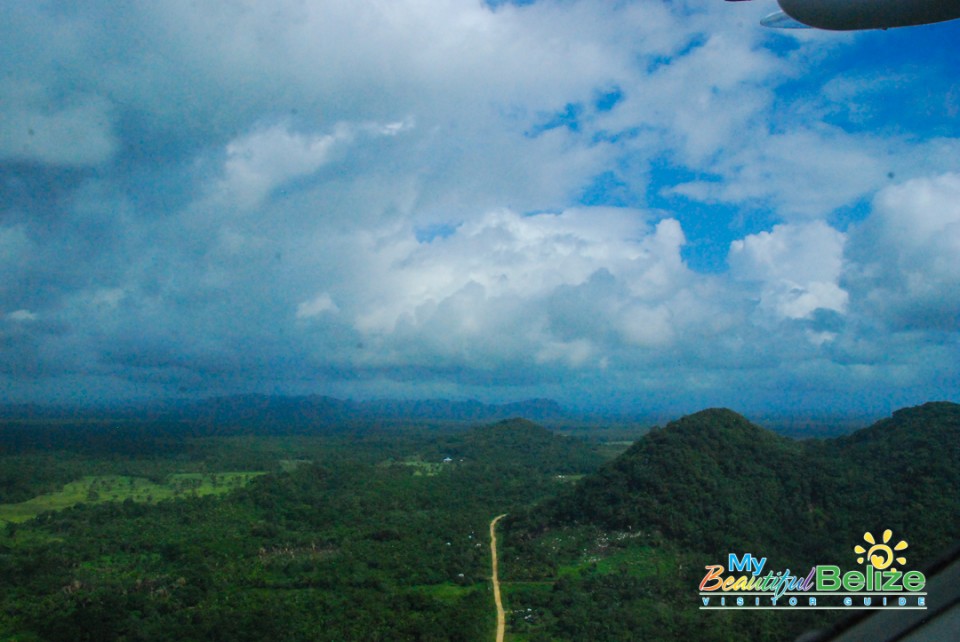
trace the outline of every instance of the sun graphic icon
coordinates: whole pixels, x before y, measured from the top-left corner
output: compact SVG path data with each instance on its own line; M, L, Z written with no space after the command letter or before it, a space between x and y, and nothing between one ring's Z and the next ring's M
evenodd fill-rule
M863 564L866 558L875 569L880 570L886 569L895 561L901 565L906 564L906 558L902 556L895 556L894 551L901 551L908 548L907 541L901 540L892 548L888 545L892 537L892 531L888 529L883 532L882 543L877 543L873 535L869 532L864 533L864 541L871 545L869 550L860 545L854 546L854 552L862 556L857 558L857 562ZM896 567L890 569L895 571Z

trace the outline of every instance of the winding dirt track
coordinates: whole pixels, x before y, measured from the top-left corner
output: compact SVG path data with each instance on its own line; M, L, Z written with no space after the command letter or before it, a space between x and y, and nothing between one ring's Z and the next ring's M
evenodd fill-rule
M503 642L505 633L505 614L502 603L498 573L498 566L497 549L495 528L498 521L507 515L503 514L496 517L491 521L490 527L492 569L492 582L497 613L497 625L496 642Z

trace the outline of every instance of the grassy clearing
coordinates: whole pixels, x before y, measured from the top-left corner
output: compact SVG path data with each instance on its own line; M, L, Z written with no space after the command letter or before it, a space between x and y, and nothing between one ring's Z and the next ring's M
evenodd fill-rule
M143 477L115 475L86 476L76 481L68 483L58 492L42 495L18 504L0 504L0 522L24 522L46 511L57 511L82 503L93 504L130 499L137 502L154 503L170 498L224 494L245 485L265 472L219 472L215 473L182 473L169 475L164 483L159 484Z
M602 574L612 573L624 568L630 575L643 578L652 578L665 577L672 573L677 574L677 561L675 557L661 549L648 546L630 546L622 549L615 549L605 554L589 554L578 564L562 566L558 569L558 576L577 574L592 568Z
M415 466L414 476L435 476L439 474L442 469L442 464L438 464L421 462L406 464Z
M529 640L530 632L523 629L528 628L531 621L535 621L543 612L539 605L549 602L554 582L527 582L505 583L501 585L507 619L507 626L505 638L506 642L525 642ZM512 626L521 630L511 630Z
M578 481L586 475L580 474L559 474L554 476L554 480L561 483L573 483Z
M425 461L418 455L413 457L409 457L401 461L395 461L385 462L381 465L391 465L398 464L415 468L413 476L436 476L447 466L453 465L449 463Z
M621 441L608 441L600 443L597 447L598 453L606 460L612 460L624 453L635 442L631 441L619 440Z
M289 473L294 471L301 466L308 466L313 464L313 460L307 459L280 459L279 464L282 471Z
M474 591L482 590L486 587L487 583L481 583L465 586L458 585L451 583L441 583L443 584L419 585L412 587L413 591L425 594L438 599L445 600L457 600Z

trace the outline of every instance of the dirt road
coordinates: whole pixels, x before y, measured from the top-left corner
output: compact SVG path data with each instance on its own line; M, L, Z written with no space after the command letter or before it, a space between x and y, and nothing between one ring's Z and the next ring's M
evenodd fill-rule
M505 633L505 614L502 603L498 573L498 567L497 548L495 528L498 521L507 515L503 514L496 517L491 521L490 527L492 569L492 582L497 613L497 625L496 642L503 642Z

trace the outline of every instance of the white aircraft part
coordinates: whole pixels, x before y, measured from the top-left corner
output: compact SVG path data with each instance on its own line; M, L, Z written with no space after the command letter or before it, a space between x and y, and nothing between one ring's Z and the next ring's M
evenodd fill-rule
M761 21L761 25L771 28L782 29L807 29L812 28L792 18L782 11L778 11L765 17Z

